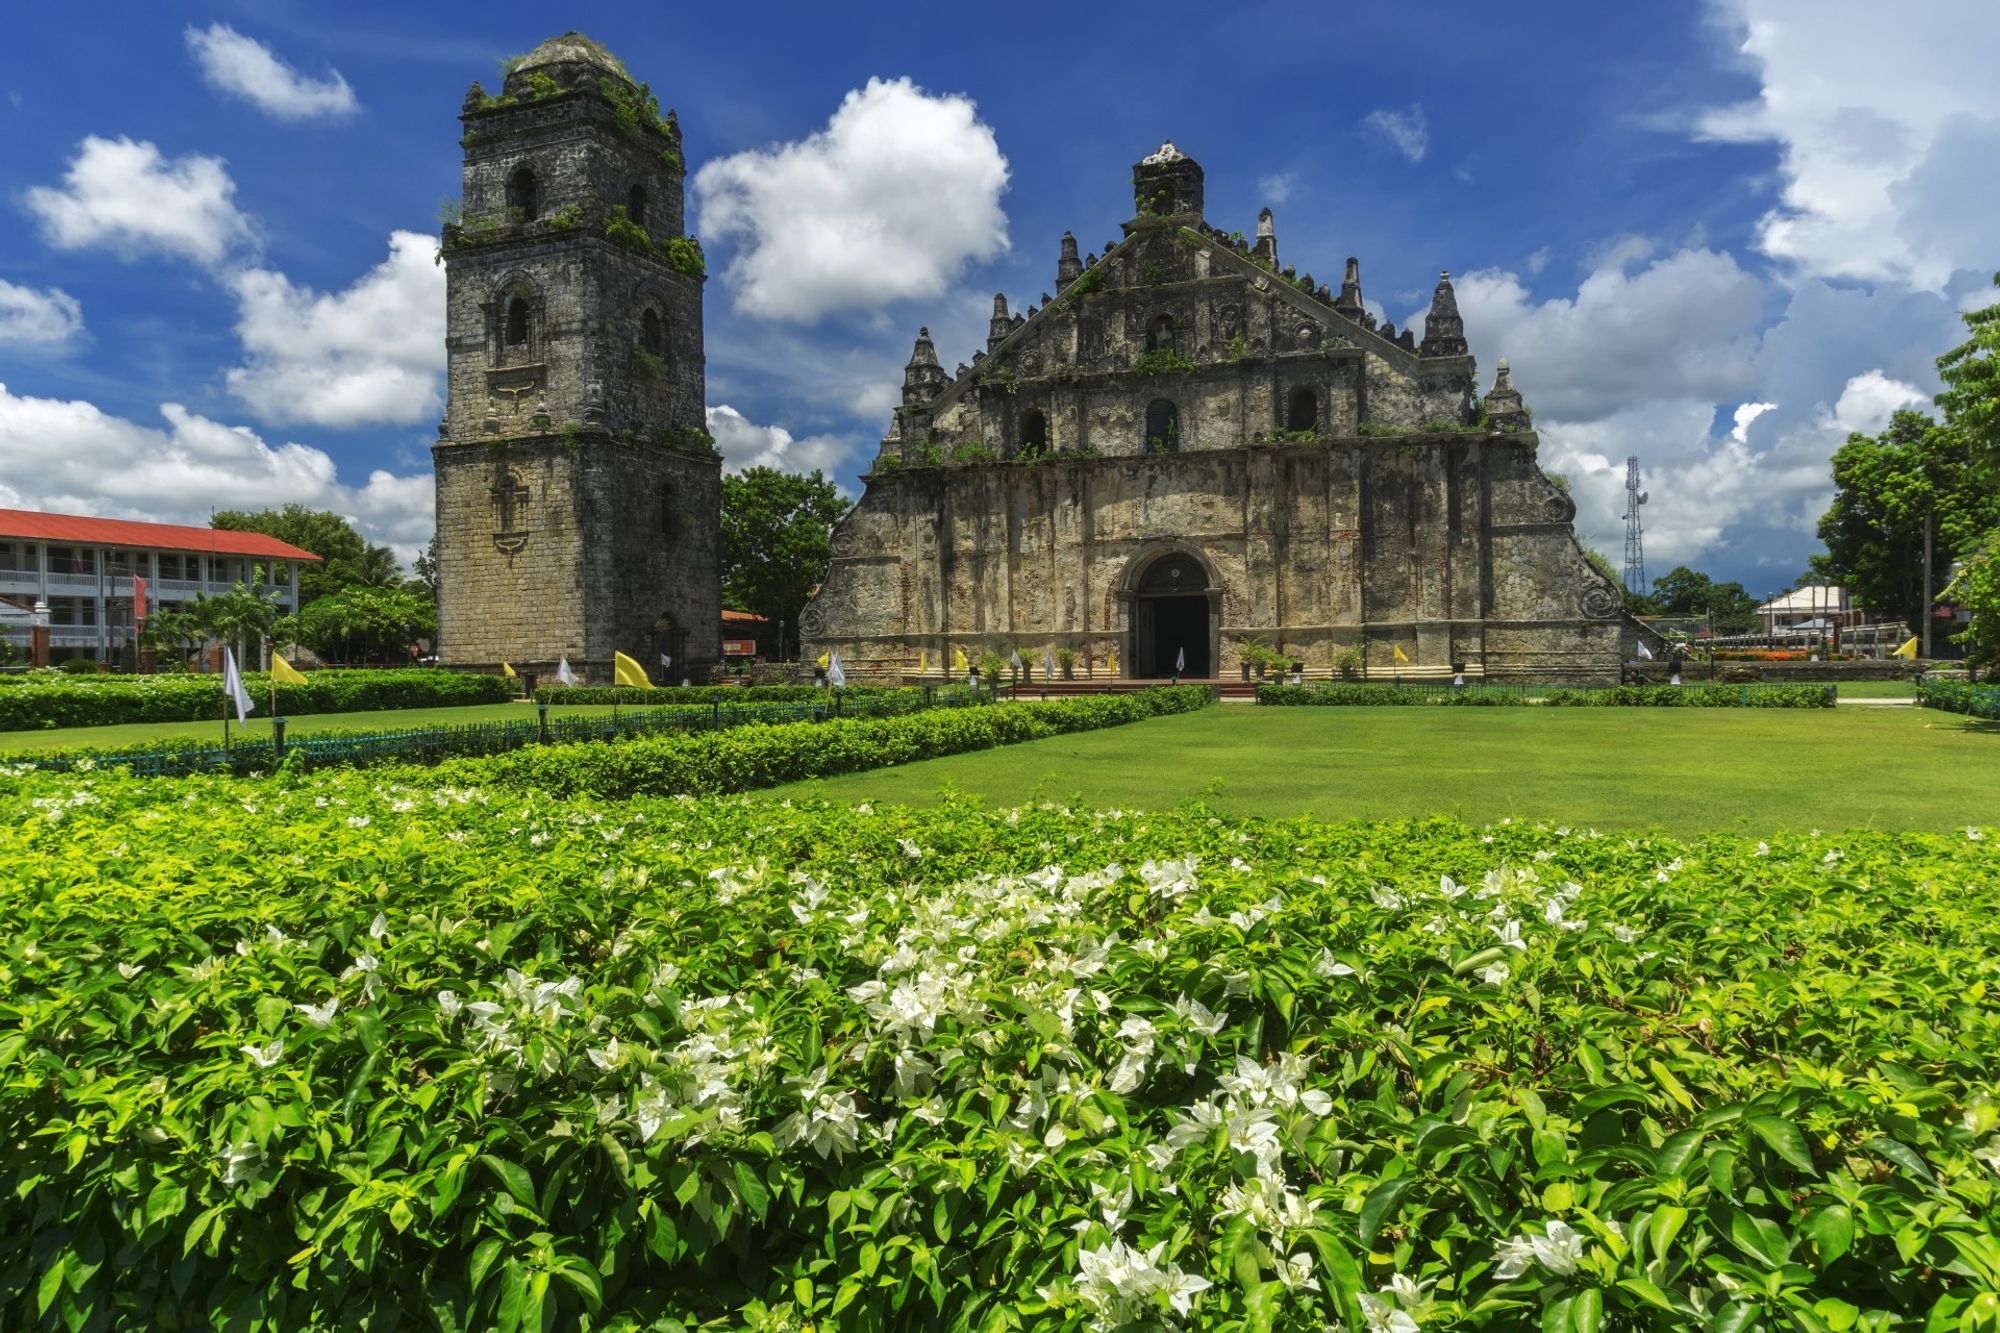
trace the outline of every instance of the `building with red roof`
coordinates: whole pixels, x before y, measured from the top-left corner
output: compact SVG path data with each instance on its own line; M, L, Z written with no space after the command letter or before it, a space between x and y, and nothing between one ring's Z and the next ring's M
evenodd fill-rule
M148 613L175 608L197 596L225 592L239 582L264 592L287 614L298 611L298 569L322 557L263 534L130 520L0 509L0 599L47 617L51 660L82 656L103 662L120 656L135 635L134 579L142 582Z

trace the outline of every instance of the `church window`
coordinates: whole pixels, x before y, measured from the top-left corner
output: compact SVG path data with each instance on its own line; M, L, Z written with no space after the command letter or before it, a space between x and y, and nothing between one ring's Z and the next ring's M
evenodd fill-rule
M629 191L626 206L626 213L629 220L640 227L647 226L647 194L643 186L634 184Z
M1155 317L1149 325L1147 335L1147 351L1172 350L1174 346L1174 322L1170 315L1162 314Z
M1317 426L1317 395L1311 388L1300 388L1291 393L1287 414L1286 429L1296 431L1314 430Z
M1029 409L1022 418L1017 456L1024 457L1035 457L1048 452L1049 438L1048 418L1041 409Z
M1146 414L1146 437L1145 442L1148 452L1165 452L1179 450L1179 427L1177 406L1171 401L1163 398L1153 400L1148 406Z
M661 318L655 309L648 307L642 312L640 324L639 343L641 351L652 357L661 357L664 353L664 333Z
M508 178L506 189L506 205L513 220L524 222L534 220L538 215L538 190L535 174L531 168L523 166L516 169Z
M528 489L512 471L504 471L491 492L499 533L510 534L519 531L528 502Z
M525 349L529 342L530 308L528 302L520 296L514 296L507 304L504 341L508 347Z

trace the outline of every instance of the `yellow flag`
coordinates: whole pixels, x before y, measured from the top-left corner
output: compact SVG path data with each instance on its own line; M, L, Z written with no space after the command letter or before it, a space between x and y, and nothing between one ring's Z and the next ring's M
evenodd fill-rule
M614 651L614 679L617 685L645 689L655 688L643 669L637 661L621 652Z
M927 674L927 653L920 650L917 672L920 675Z
M503 661L502 666L502 672L503 678L511 680L517 679L517 674L508 662Z
M274 681L288 684L303 685L307 683L307 677L274 652L271 658L270 675Z
M1395 659L1399 662L1408 663L1410 660L1399 645L1392 645L1392 649Z
M1117 653L1114 649L1108 653L1107 669L1111 676L1116 677L1119 669Z
M830 650L821 653L815 660L818 667L823 671L830 668L831 657Z
M969 662L962 648L953 648L953 667L955 672L960 673L968 672L970 668Z
M1913 660L1916 656L1919 642L1917 637L1913 636L1892 652L1891 656Z

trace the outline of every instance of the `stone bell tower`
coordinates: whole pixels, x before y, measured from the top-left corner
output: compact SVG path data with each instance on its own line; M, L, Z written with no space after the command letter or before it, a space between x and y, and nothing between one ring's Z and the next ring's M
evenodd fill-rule
M546 41L511 68L497 97L473 83L462 109L463 191L459 220L446 224L448 404L434 452L438 533L440 657L450 667L549 674L563 656L591 683L609 682L614 650L635 657L659 680L701 679L719 662L719 458L705 429L701 250L684 232L684 173L679 126L603 47L573 32Z

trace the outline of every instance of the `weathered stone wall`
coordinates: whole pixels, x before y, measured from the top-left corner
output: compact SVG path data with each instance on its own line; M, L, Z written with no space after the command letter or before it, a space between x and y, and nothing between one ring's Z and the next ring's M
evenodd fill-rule
M1036 656L1044 645L1076 648L1099 670L1114 651L1127 674L1136 660L1131 597L1153 558L1179 551L1201 562L1216 604L1209 653L1219 672L1235 672L1239 638L1261 638L1315 668L1328 668L1335 649L1364 644L1372 665L1392 670L1398 645L1416 667L1464 661L1490 678L1615 682L1621 619L1616 593L1585 559L1572 534L1570 501L1535 467L1535 436L1454 433L1393 439L1350 438L1317 444L1196 450L1179 454L972 467L906 468L872 477L861 504L836 533L834 566L803 624L814 650L836 647L855 670L909 671L921 650L935 663L1005 645Z
M546 43L517 67L497 105L475 88L466 103L462 219L446 229L448 406L434 455L439 532L441 657L455 667L548 671L564 655L587 680L608 681L613 651L625 651L657 672L662 651L675 657L669 677L704 677L719 661L719 461L705 434L702 279L687 261L672 262L665 245L681 236L684 210L678 128L655 121L609 55L573 36ZM648 242L613 237L614 209L642 220ZM523 204L517 174L532 173L532 202Z

